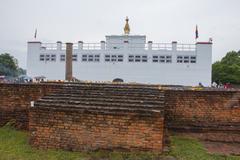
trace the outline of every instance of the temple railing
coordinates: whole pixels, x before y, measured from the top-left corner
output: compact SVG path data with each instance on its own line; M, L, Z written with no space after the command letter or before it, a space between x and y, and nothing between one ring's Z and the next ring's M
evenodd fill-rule
M168 43L145 43L147 44L141 43L107 43L103 42L99 43L86 43L80 42L82 43L74 43L73 45L73 49L76 50L117 50L121 49L140 50L154 50L177 51L195 51L196 49L196 45L194 44L188 44ZM66 44L62 43L42 43L41 45L41 49L48 50L66 50Z

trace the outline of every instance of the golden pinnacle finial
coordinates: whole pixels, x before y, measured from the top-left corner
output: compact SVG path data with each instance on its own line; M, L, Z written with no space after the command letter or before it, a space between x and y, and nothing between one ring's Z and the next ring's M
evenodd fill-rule
M127 36L130 32L130 28L128 22L129 20L127 16L126 18L126 23L124 28L124 32Z

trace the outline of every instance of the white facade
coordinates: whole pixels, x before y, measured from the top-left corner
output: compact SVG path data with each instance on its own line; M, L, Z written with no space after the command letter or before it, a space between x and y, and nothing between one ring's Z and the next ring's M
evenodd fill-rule
M74 77L80 80L99 81L111 81L116 78L120 78L124 80L124 82L131 82L157 84L178 85L186 85L195 86L201 83L205 86L211 86L212 42L199 42L195 44L179 44L176 42L168 43L153 43L150 41L146 43L146 36L136 35L112 35L110 36L106 36L106 42L102 41L99 43L84 43L80 41L76 44L73 45L73 77ZM32 77L39 76L44 76L49 80L65 80L65 45L60 42L53 44L42 44L44 43L33 41L35 42L28 42L27 71L28 76Z

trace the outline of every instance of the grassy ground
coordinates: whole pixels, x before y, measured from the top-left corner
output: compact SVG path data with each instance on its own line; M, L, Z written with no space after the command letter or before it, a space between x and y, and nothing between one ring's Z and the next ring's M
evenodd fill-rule
M140 160L163 159L158 156L150 153L132 153L110 152L103 152L103 151L88 153L84 153L70 152L50 150L46 151L39 150L33 149L29 146L27 142L28 140L28 136L26 132L18 131L15 130L10 127L2 127L0 130L0 160L97 160L102 159L107 160L105 159L116 160ZM197 140L184 138L183 137L173 136L172 139L172 151L168 155L164 156L173 156L180 160L240 160L240 157L213 155L207 154L203 147Z
M177 136L172 136L171 139L172 144L171 145L171 151L169 154L175 157L180 160L240 160L240 157L238 156L227 156L215 154L209 154L203 146L199 141L195 139Z

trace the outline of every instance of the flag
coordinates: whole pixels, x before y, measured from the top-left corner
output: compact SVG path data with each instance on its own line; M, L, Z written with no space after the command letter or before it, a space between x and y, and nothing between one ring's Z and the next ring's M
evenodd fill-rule
M37 29L35 29L34 39L35 38L36 40L37 34Z
M198 39L199 38L198 31L198 26L196 25L195 35L195 39Z

